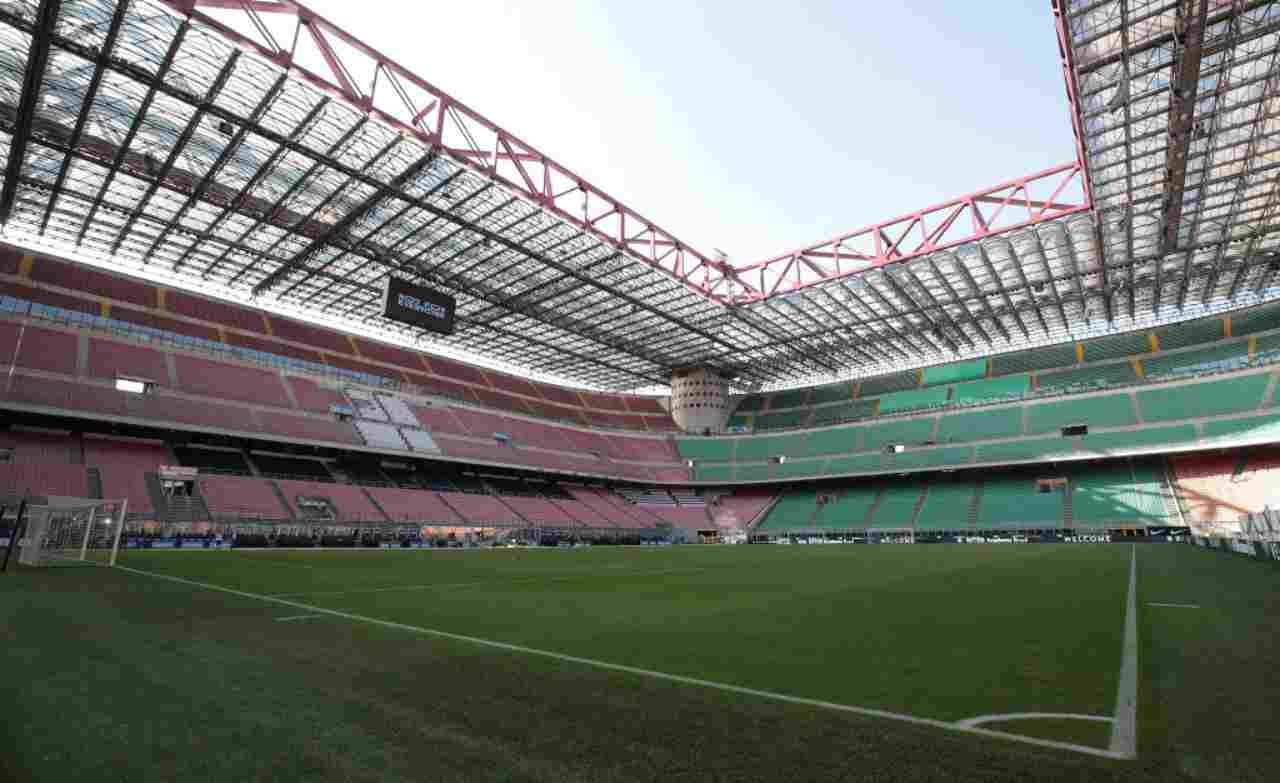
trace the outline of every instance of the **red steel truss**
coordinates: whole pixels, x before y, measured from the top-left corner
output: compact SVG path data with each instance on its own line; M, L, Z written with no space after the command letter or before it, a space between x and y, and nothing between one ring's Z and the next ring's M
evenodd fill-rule
M550 157L295 0L159 0L175 10L213 28L236 43L402 132L410 133L550 213L677 280L708 299L723 304L748 303L1030 225L1089 209L1088 188L1079 163L1066 164L870 226L767 260L737 268L694 249ZM282 28L263 17L287 17L291 30L285 43L271 31ZM1032 188L1048 185L1045 197L1030 196ZM361 83L357 74L367 74L367 83ZM323 67L304 65L300 59Z
M166 5L214 29L238 45L288 69L291 73L401 131L412 134L549 212L710 297L725 287L726 264L700 253L593 184L388 57L294 0L159 0ZM263 15L288 17L293 25L288 42L281 42ZM324 74L299 62L299 58L324 63ZM370 74L367 85L359 82L356 74ZM232 12L213 16L205 10Z
M944 203L864 227L767 260L735 269L744 291L733 298L737 302L749 302L827 282L1046 221L1085 211L1090 208L1083 185L1082 166L1075 161L988 188ZM1048 192L1042 197L1033 196L1033 189Z

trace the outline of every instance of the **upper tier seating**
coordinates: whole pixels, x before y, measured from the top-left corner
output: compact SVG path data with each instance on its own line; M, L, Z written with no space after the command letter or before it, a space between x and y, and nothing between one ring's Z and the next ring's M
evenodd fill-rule
M82 328L112 328L133 325L169 343L200 341L200 347L212 350L246 350L240 356L251 361L291 367L296 362L320 369L324 368L378 384L397 384L406 381L433 393L519 412L642 431L673 431L674 425L658 401L652 397L582 392L527 380L339 332L250 308L119 276L71 262L36 255L29 279L0 279L0 291L38 305L42 314L46 312ZM49 339L63 343L56 349L33 354L25 366L74 374L76 357L75 335L55 335ZM5 258L19 257L24 251L5 247ZM4 335L0 333L0 356L5 354ZM17 265L0 275L17 275Z
M279 407L292 407L278 372L205 360L192 356L173 354L179 388L193 394Z
M149 381L163 385L171 385L164 353L158 350L123 341L117 341L95 338L90 338L88 342L88 373L93 376L104 378L124 377Z

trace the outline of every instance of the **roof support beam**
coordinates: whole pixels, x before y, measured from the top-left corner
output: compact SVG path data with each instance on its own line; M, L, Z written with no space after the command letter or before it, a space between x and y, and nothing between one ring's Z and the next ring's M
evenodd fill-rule
M1186 180L1188 159L1193 131L1195 107L1199 83L1205 29L1209 0L1183 0L1177 8L1174 60L1169 94L1168 139L1163 197L1161 250L1163 254L1173 252L1177 246ZM1155 308L1159 308L1160 286L1157 282Z
M37 102L49 57L51 38L55 29L61 5L61 0L41 0L28 52L16 125L14 130L2 188L0 188L0 225L7 223L15 203L19 181L33 124Z
M101 59L96 65L86 90L68 146L73 151L78 148L90 113L106 70L102 63L112 55L117 38L130 5L130 0L121 0L117 6L101 49ZM40 233L43 234L47 229L50 218L56 210L57 202L70 169L73 156L73 152L68 152L64 157L56 179L51 197L40 226Z

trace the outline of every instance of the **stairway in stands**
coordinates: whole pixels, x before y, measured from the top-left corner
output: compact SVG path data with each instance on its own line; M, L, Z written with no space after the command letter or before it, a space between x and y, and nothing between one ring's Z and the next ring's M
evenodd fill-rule
M887 486L881 486L876 497L865 513L863 521L863 526L869 528L872 520L882 501L887 491Z
M294 512L292 506L288 501L283 491L275 480L267 480L267 482L276 496L289 519L293 521L297 521L297 516Z
M969 528L973 529L977 527L977 520L984 492L985 482L980 479L977 483L967 511L966 521Z
M1063 527L1066 529L1074 529L1073 490L1071 483L1069 481L1064 489L1062 506L1063 510Z
M907 527L914 530L921 511L928 497L930 489L930 486L927 482L922 488L920 495L915 504L908 523Z
M211 515L203 499L198 496L174 496L167 498L167 502L161 516L166 523L180 523L206 522L211 521Z
M383 507L369 490L367 487L359 487L362 493L370 503L382 516L388 522L392 521L390 516Z

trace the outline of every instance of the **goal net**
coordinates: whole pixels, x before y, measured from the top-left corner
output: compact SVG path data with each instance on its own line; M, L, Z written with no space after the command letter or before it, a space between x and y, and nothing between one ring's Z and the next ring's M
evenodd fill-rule
M81 501L27 506L17 544L19 549L18 562L28 566L37 566L115 564L127 509L127 501L104 500L100 501Z

